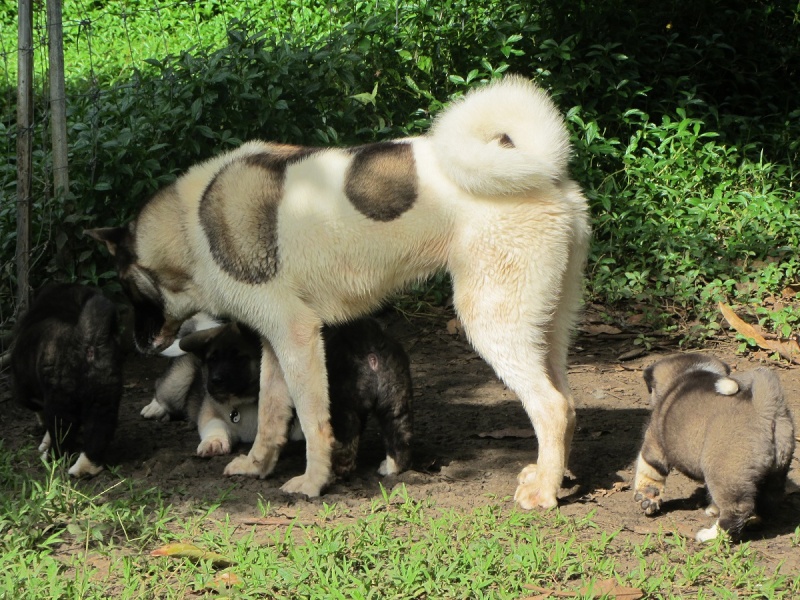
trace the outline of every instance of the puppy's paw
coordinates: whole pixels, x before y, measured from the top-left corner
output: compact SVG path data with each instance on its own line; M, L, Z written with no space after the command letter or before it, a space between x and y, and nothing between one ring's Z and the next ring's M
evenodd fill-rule
M660 511L662 499L661 494L663 490L659 487L655 485L648 485L638 489L637 489L634 495L634 499L640 506L646 515L650 516L654 515Z
M44 436L41 443L38 447L38 451L44 458L49 451L51 446L51 438L49 432L45 432Z
M226 476L231 476L240 475L252 477L263 478L268 476L272 469L268 463L254 460L249 453L248 455L240 455L233 459L225 468L223 474ZM272 465L274 468L274 460Z
M391 457L387 455L386 459L382 461L378 469L378 473L383 476L390 475L394 475L400 472L399 468L397 464Z
M703 543L711 541L724 534L724 530L721 529L718 520L712 527L704 529L700 529L696 535L696 541Z
M94 464L84 453L81 453L75 463L70 468L68 472L70 476L78 478L87 477L93 477L103 470L103 466Z
M318 497L321 493L322 489L325 485L326 481L321 482L308 476L307 473L293 478L286 482L281 488L281 490L287 493L297 493L304 494L309 497Z
M154 398L151 402L142 409L140 413L143 418L158 420L166 418L168 414L167 410Z
M523 469L517 476L518 486L515 492L514 498L517 504L522 508L526 510L537 508L546 510L556 507L558 503L557 498L557 488L553 489L549 489L541 482L539 469L537 464L530 464Z
M718 517L720 513L719 509L715 503L711 502L706 508L704 512L708 516L714 517Z
M201 441L197 449L197 455L204 458L213 456L230 454L231 450L231 444L229 438L222 436L212 436Z

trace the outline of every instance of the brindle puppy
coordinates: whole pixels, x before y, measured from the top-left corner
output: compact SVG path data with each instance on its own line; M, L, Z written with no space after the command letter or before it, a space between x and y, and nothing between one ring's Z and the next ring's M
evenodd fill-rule
M117 425L119 404L122 390L122 353L118 339L117 307L96 289L76 284L53 284L42 289L18 324L11 359L11 365L17 399L23 406L36 412L47 428L39 450L46 453L52 446L57 454L81 450L79 456L68 472L75 477L92 476L101 471L105 452L113 437Z

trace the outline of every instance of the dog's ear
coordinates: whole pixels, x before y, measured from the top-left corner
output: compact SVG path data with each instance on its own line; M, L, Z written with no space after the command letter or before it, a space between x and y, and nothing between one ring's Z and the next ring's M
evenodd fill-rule
M128 230L124 227L114 227L112 228L99 228L87 230L84 230L84 234L106 244L107 247L112 256L116 256L118 247L120 246Z
M209 344L226 330L227 324L210 329L197 331L183 337L179 342L180 349L186 352L194 354L202 358Z

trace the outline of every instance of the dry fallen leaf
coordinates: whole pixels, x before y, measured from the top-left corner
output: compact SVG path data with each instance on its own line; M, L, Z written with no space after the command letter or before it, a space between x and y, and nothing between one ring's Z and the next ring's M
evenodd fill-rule
M223 585L228 587L238 585L240 585L242 582L238 575L229 571L225 571L218 574L214 577L213 582L218 585Z
M785 359L796 364L800 364L800 345L796 339L780 340L776 340L766 339L762 333L754 326L747 323L737 316L730 307L719 301L719 308L725 318L728 322L735 330L746 338L754 340L757 345L764 349L776 352Z
M235 561L216 553L208 551L188 543L171 543L151 551L151 556L159 556L183 558L188 558L197 562L205 560L210 561L214 567L226 567L235 564Z

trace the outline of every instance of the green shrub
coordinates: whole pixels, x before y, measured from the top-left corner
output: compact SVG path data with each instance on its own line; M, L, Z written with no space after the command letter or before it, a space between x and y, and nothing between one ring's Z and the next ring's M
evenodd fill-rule
M74 58L68 88L71 195L55 200L49 197L49 150L37 151L34 221L37 258L34 279L65 278L114 286L110 260L79 234L84 227L125 222L151 193L192 164L252 137L315 145L362 143L423 132L444 102L472 86L510 70L534 77L549 90L566 115L575 146L573 173L587 192L594 214L595 232L589 267L588 292L592 301L645 311L654 316L651 325L678 329L698 318L704 323L700 335L714 331L714 300L750 302L796 281L799 203L796 171L800 156L798 8L790 2L690 5L673 2L645 6L610 0L588 6L581 2L485 3L451 0L438 3L327 3L320 7L288 1L274 3L274 10L252 3L222 3L210 0L154 12L145 2L95 3L93 46L107 48L108 63ZM8 305L13 291L14 211L11 202L0 204L0 304ZM13 153L13 94L7 89L0 92L0 129ZM13 198L16 173L13 156L0 165L0 193ZM184 21L202 43L176 54ZM168 53L126 67L141 52L162 50ZM159 17L158 44L142 24ZM99 28L120 11L115 35ZM45 148L46 132L40 122L35 135Z

